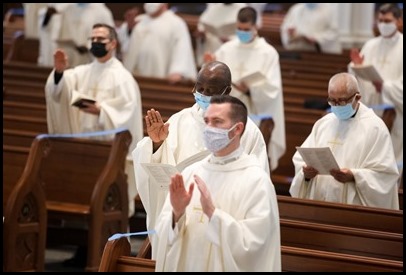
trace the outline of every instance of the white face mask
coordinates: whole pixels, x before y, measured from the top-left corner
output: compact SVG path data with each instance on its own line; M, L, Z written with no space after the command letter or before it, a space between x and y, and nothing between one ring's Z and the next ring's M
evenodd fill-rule
M388 23L380 22L382 23L378 23L378 28L381 35L381 36L386 37L388 37L395 33L395 32L397 29L397 27L395 23L394 22Z
M206 126L203 132L203 137L205 145L208 150L213 153L217 152L225 148L234 138L234 136L231 140L228 135L230 131L234 129L237 124L236 124L229 129L213 128L215 127Z
M151 15L157 12L161 6L162 3L145 3L144 5L144 9L147 14Z

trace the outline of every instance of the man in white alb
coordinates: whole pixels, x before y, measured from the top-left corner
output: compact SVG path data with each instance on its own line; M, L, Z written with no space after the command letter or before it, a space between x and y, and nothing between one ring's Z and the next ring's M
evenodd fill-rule
M342 47L339 38L339 30L334 18L333 10L330 3L297 3L291 7L285 16L280 29L282 43L285 49L292 50L299 50L316 51L326 53L338 54L342 52Z
M91 33L92 46L90 50L96 59L91 63L66 70L68 66L67 56L63 50L57 50L54 56L55 69L51 73L47 81L45 89L46 95L48 132L52 134L64 134L90 132L107 130L119 128L128 128L132 135L132 142L129 149L126 166L126 172L128 176L129 190L129 214L134 212L134 199L136 195L131 154L132 149L143 136L143 131L141 97L138 85L134 78L113 55L117 45L117 36L113 27L103 24L96 24ZM74 92L78 92L95 99L96 103L84 103L85 107L79 108L71 105L71 97Z
M158 246L156 262L156 271L237 272L281 272L281 256L279 214L275 190L268 174L263 170L256 157L248 155L240 143L247 119L247 109L239 99L228 95L212 97L208 108L204 115L205 127L202 135L206 146L212 154L200 161L186 168L182 173L172 176L169 188L169 194L156 226Z
M161 188L151 179L140 165L140 163L158 163L176 165L194 155L207 150L201 134L205 126L203 115L209 104L211 96L225 94L229 94L231 90L231 74L229 68L223 63L217 61L205 64L199 72L194 89L194 95L196 102L192 107L184 109L170 117L167 123L163 122L159 112L153 109L149 110L145 118L147 130L149 136L144 138L138 143L136 148L133 152L134 166L136 179L137 189L147 214L147 228L150 230L155 228L156 221L160 213L168 191L167 189ZM245 152L258 158L262 168L269 176L269 164L266 151L266 146L261 133L256 125L248 118L246 130L241 142ZM157 235L151 235L150 239L152 246L152 257L155 258L155 246L154 237Z
M391 135L397 162L399 164L403 163L403 34L398 31L398 27L402 26L402 13L396 4L385 4L380 7L378 15L378 28L380 36L369 40L363 47L360 53L357 49L352 49L351 54L351 63L349 67L351 73L351 66L359 64L368 65L373 65L383 79L383 82L372 82L358 78L364 103L368 106L379 105L385 103L394 106L396 114L391 130ZM381 111L376 113L381 116Z
M182 82L185 78L195 80L197 72L190 35L186 24L183 19L178 16L168 9L168 3L144 3L144 9L147 15L142 17L133 30L131 36L127 54L123 61L125 67L134 74L149 77L166 78L172 83Z
M273 130L270 137L265 134L268 147L268 157L269 155L272 170L277 168L279 158L284 154L286 149L285 126L282 85L279 56L275 48L268 44L264 38L258 36L256 24L257 16L255 9L251 7L244 7L239 12L237 18L237 39L232 40L224 44L216 51L214 55L206 55L206 60L217 60L226 63L230 68L233 78L233 88L231 94L244 102L248 109L249 115L266 115L272 117L273 123ZM243 77L253 73L259 73L263 75L263 79L249 83L239 80ZM259 120L258 126L262 129L268 120Z
M330 80L328 88L328 102L331 106L333 112L326 115L316 122L310 134L300 147L330 147L340 169L331 169L329 175L320 175L315 167L307 166L297 151L293 157L296 174L292 181L290 189L290 194L295 197L375 207L393 209L399 209L398 192L397 184L399 176L392 143L388 129L383 122L373 111L360 102L361 96L356 78L348 73L341 73L333 76Z

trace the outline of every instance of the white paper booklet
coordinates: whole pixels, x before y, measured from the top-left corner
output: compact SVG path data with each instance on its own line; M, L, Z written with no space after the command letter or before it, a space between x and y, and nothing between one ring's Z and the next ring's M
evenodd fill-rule
M302 157L306 165L314 168L322 175L330 175L330 169L340 169L329 147L309 148L300 147L296 147L297 150Z
M157 185L158 184L161 189L167 189L170 183L171 178L174 174L182 172L186 167L194 163L203 159L211 153L207 149L190 157L181 162L175 166L169 164L153 163L142 163L140 164Z
M248 86L254 86L266 81L266 76L262 73L258 71L251 73L244 76L239 79L236 83L240 83L243 82Z
M370 81L376 81L383 82L383 80L381 76L373 65L353 65L355 66L351 66L351 68L355 74L357 76L365 80Z
M222 37L226 38L235 34L236 30L236 24L235 22L227 23L221 23L217 24L209 23L202 22L203 25L205 30L206 31L218 37Z

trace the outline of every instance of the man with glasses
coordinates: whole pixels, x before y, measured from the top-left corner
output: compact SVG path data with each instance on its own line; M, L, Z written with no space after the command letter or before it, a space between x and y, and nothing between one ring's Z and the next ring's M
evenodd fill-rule
M360 205L392 209L399 209L397 183L399 176L392 143L388 129L383 122L373 111L360 102L361 96L356 78L348 73L340 73L333 76L330 80L328 88L328 102L331 106L332 113L328 114L317 121L310 134L301 146L314 148L323 147L329 147L338 163L340 169L332 169L329 175L322 175L313 167L307 166L297 151L293 157L296 174L292 181L290 192L293 197Z
M203 140L202 134L205 126L204 117L204 113L209 105L211 96L225 94L229 94L231 90L231 73L227 65L216 61L208 63L203 66L198 74L196 83L193 92L196 102L192 107L183 110L171 116L165 124L159 112L153 109L147 111L145 119L148 135L141 140L133 152L134 166L136 179L137 189L147 214L147 228L150 230L155 229L156 221L162 209L168 190L160 187L151 180L139 163L158 163L176 165L190 157L207 150ZM256 125L249 118L246 127L246 131L241 141L244 151L249 154L257 156L263 169L269 174L269 165L267 156L265 143L261 133ZM154 234L151 239L153 259L155 255L155 249Z
M402 12L396 4L392 3L383 5L379 8L378 19L378 28L380 36L367 41L360 52L356 49L351 49L351 57L350 70L352 65L373 65L384 80L372 82L359 78L359 82L364 102L367 106L380 105L384 103L393 106L396 113L391 130L391 135L396 157L398 163L403 163L403 34L397 30L403 25ZM382 111L375 111L379 116L383 116Z
M69 60L65 51L58 49L54 54L54 69L48 78L45 88L46 96L48 132L52 134L64 134L103 131L122 127L129 129L132 135L132 139L127 160L126 169L129 185L130 213L133 213L133 200L136 194L131 156L131 151L143 136L142 109L140 91L137 83L130 73L114 55L117 44L117 35L114 28L105 24L95 24L91 33L91 46L90 51L95 58L93 62L85 65L81 65L71 69L67 69ZM72 105L72 98L73 94L94 99L95 103L85 102L77 107Z

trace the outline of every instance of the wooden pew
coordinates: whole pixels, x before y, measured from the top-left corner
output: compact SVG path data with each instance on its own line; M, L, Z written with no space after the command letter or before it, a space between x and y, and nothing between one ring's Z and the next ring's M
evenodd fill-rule
M45 195L42 183L32 176L38 172L47 153L47 142L44 140L35 140L32 145L28 156L28 152L19 152L22 154L15 156L23 161L27 160L24 171L22 174L12 169L15 159L9 155L9 151L3 146L3 188L3 271L9 272L26 271L44 271L46 233L47 213L45 203ZM21 175L20 179L15 180L18 175Z
M278 205L280 218L287 219L312 222L317 223L343 226L355 228L374 230L378 231L403 234L403 211L368 207L312 200L295 198L284 196L278 196Z
M316 223L294 220L280 219L281 235L281 245L290 246L346 254L392 260L398 261L402 261L403 257L403 234L378 231L348 227Z
M374 258L361 256L357 256L340 253L336 253L286 246L281 246L282 262L282 270L286 272L378 272L395 272L403 271L403 266L402 262ZM130 256L130 245L125 237L112 241L108 241L105 246L99 270L101 272L154 272L155 266L155 261L148 259Z
M48 212L48 244L68 243L87 246L87 258L86 271L97 271L103 247L108 237L114 233L126 231L128 226L128 200L126 176L124 172L124 165L131 139L131 133L127 130L116 133L112 141L101 141L92 139L76 138L65 138L46 136L51 144L51 148L39 172L36 177L42 181L46 189L46 205Z
M126 178L124 171L124 164L131 138L129 131L118 132L112 142L73 138L64 138L47 136L34 139L48 141L47 154L36 172L29 176L44 186L46 195L46 208L48 212L48 244L67 243L88 246L87 264L86 271L97 271L104 243L107 241L107 237L117 232L124 232L128 226L128 200ZM25 147L20 147L8 145L3 145L3 157L7 160L3 166L5 173L2 180L13 174L20 175L21 164L26 156ZM13 184L12 180L8 180L9 184ZM13 134L12 130L7 133Z
M282 246L282 270L286 272L403 272L403 262L399 261L386 260L369 257L349 255L347 254L330 252L286 246Z

